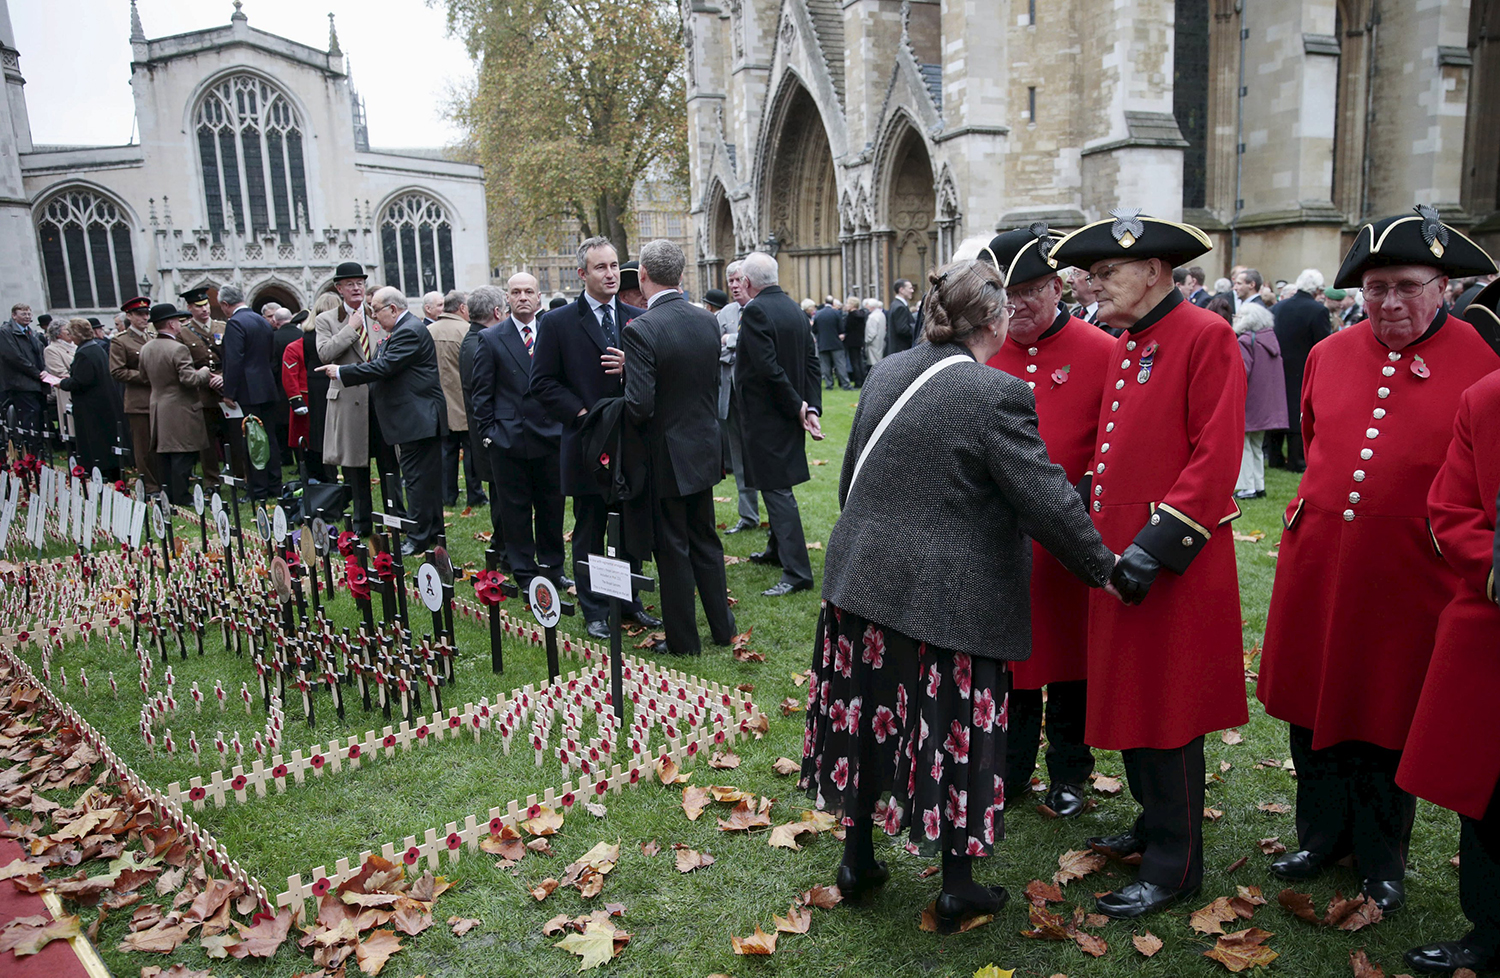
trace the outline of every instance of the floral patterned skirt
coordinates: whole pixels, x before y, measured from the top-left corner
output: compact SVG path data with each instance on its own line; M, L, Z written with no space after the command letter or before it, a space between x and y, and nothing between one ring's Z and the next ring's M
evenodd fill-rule
M800 785L820 808L843 818L871 817L892 836L909 830L911 846L923 854L989 855L1004 833L1004 760L1006 755L1007 701L1011 678L1005 662L933 647L829 604L820 616L809 690Z

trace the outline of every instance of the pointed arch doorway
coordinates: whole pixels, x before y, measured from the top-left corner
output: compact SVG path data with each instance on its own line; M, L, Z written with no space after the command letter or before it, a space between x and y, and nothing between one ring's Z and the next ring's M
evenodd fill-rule
M816 102L800 83L789 79L771 128L773 134L762 190L764 217L762 227L776 240L764 243L774 248L779 266L781 288L797 300L844 294L842 249L839 239L838 188L831 147Z

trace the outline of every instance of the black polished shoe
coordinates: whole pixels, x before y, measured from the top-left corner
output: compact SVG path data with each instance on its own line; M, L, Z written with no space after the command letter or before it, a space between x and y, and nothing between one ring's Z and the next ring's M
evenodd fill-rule
M1096 907L1099 912L1114 919L1128 919L1137 918L1160 910L1180 900L1191 897L1199 892L1199 887L1175 889L1137 880L1096 899Z
M941 893L936 900L935 911L939 933L949 934L957 931L965 919L974 915L997 914L1004 908L1008 901L1008 892L1005 887L996 885L989 888L990 900L973 901L947 893Z
M574 587L576 582L565 575L558 575L557 582L558 587L565 591Z
M1087 809L1087 800L1083 788L1077 785L1064 782L1053 782L1046 794L1043 803L1059 817L1071 817L1079 815Z
M660 639L648 647L647 651L654 655L660 656L664 655L673 654L669 648L665 639Z
M588 622L586 628L587 634L591 637L600 640L607 640L611 637L608 623L602 620Z
M749 519L741 518L738 522L724 531L727 534L735 534L747 530L758 528L758 523Z
M749 561L756 564L765 565L780 566L781 563L777 555L768 551L751 553L748 557Z
M662 620L642 610L630 616L634 622L646 628L652 629L662 627Z
M1124 857L1144 853L1146 846L1145 840L1137 836L1132 832L1128 831L1114 835L1101 837L1091 837L1086 840L1087 847L1093 850L1118 857Z
M811 590L812 583L793 584L786 582L780 582L761 592L761 596L772 597L779 597L802 591Z
M845 901L857 900L882 887L890 879L890 872L886 862L880 860L873 868L857 874L853 867L843 863L839 865L836 878L839 891Z
M1387 915L1399 910L1404 906L1405 898L1404 882L1400 880L1376 880L1368 879L1363 882L1362 891L1364 895Z
M1411 949L1404 953L1405 962L1415 971L1429 973L1451 973L1463 968L1476 972L1500 969L1500 954L1488 955L1474 949L1461 940L1435 943Z
M1281 855L1270 864L1270 871L1284 879L1297 880L1306 880L1317 876L1331 861L1327 854L1304 850L1299 850Z

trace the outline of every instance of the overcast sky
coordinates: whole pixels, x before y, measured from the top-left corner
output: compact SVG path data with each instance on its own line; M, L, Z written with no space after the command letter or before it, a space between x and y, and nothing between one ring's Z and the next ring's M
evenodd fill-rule
M451 87L474 76L463 44L446 36L445 13L418 0L244 0L249 26L321 49L328 47L328 12L334 13L341 48L349 58L355 84L365 102L372 146L437 148L457 140L458 130L442 117ZM8 5L21 62L33 141L44 144L121 144L131 140L134 110L130 85L129 0L12 0ZM230 0L137 0L146 36L154 38L228 24L233 10Z

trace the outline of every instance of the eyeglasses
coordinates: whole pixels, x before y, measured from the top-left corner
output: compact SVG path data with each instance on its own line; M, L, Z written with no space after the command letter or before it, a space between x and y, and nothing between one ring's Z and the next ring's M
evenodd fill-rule
M1086 280L1089 285L1093 285L1107 282L1117 271L1122 266L1142 261L1144 259L1135 259L1115 263L1107 266L1097 274L1091 273L1086 276Z
M1030 303L1042 298L1049 290L1051 286L1051 282L1045 282L1027 289L1008 289L1008 295L1013 299Z
M1400 299L1410 300L1419 297L1428 285L1442 277L1444 273L1440 272L1424 282L1402 281L1393 286L1383 282L1371 284L1363 288L1363 295L1366 300L1377 304L1382 303L1393 290Z

